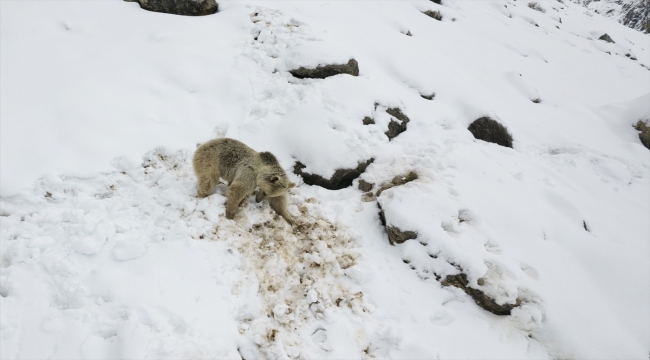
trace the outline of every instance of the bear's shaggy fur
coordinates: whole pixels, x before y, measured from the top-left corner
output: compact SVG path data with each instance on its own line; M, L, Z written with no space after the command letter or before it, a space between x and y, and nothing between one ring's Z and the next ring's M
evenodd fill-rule
M271 208L288 221L291 225L295 222L287 210L287 190L296 185L290 181L274 155L268 152L257 152L241 142L230 138L219 138L207 142L198 147L193 158L193 165L197 180L198 195L205 198L219 182L220 177L228 182L226 210L227 219L233 219L236 211L240 204L259 187L256 197L257 203L268 197Z

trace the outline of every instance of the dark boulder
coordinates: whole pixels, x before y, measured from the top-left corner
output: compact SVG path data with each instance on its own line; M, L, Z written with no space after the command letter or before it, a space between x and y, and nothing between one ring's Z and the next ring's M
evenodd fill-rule
M191 16L198 16L214 14L218 11L218 5L215 0L137 0L141 8L151 11L171 14Z
M358 178L374 160L372 158L364 162L359 163L357 167L353 169L337 169L330 179L326 179L319 175L306 173L302 171L306 166L300 162L296 162L294 166L294 173L301 176L306 184L311 185L316 185L331 190L339 190L351 186L354 179Z
M611 37L607 34L606 33L600 37L599 36L599 40L601 40L612 43L615 43Z
M506 147L512 148L512 136L510 135L505 127L496 121L488 117L481 117L473 122L468 128L475 138L481 140L494 143Z
M290 70L290 72L294 77L302 79L307 78L314 78L323 79L332 76L342 74L348 74L354 76L358 76L359 72L358 62L352 58L347 64L338 64L318 66L316 69L312 69L301 67L294 70Z

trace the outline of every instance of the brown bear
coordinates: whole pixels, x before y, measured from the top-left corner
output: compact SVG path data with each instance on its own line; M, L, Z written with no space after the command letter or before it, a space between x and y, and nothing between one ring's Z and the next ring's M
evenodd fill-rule
M256 197L257 203L268 197L271 208L287 220L291 225L295 222L287 210L287 190L295 186L288 178L285 172L274 155L268 152L257 152L238 140L227 138L217 138L209 141L199 146L194 154L193 165L197 180L198 195L205 198L219 182L220 177L224 179L229 183L227 190L226 215L227 219L233 219L236 211L240 204L259 187Z

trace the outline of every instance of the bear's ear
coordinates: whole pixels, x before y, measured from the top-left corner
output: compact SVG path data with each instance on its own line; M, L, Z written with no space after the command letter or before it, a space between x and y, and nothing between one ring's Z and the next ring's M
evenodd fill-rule
M292 188L296 186L296 184L294 183L290 183L288 187L288 188Z
M270 182L275 183L279 180L279 177L277 176L271 176L269 179Z

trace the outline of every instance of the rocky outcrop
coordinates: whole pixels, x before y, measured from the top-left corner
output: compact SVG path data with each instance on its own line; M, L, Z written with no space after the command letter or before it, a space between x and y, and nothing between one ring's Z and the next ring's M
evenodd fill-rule
M429 95L425 95L421 94L420 96L425 99L429 100L433 100L435 96L435 94L433 93Z
M611 18L624 25L650 35L650 8L648 0L572 0L575 2L584 6L593 11L606 17Z
M481 117L473 122L468 128L475 138L481 140L494 143L506 147L512 148L512 136L510 135L505 127L496 121L488 117Z
M646 120L646 122L639 120L636 125L635 127L639 132L639 137L642 143L646 148L650 149L650 126Z
M294 173L301 176L306 184L319 186L331 190L339 190L351 186L354 179L358 178L374 160L372 158L364 162L360 162L356 168L350 169L337 169L330 179L326 179L319 175L306 173L302 171L306 166L300 162L296 162L294 166Z
M511 310L521 304L521 302L518 298L515 304L498 304L481 290L470 287L466 274L462 273L460 274L447 276L441 283L444 286L453 286L463 290L466 293L475 301L478 306L496 315L510 315Z
M198 16L214 14L218 11L218 5L215 0L137 0L141 8L150 11L180 15L193 16Z
M332 76L342 74L348 74L354 76L359 76L359 71L358 62L352 58L347 64L338 64L318 66L317 68L313 69L302 67L294 70L290 70L290 72L294 77L302 79L307 78L312 78L323 79Z

